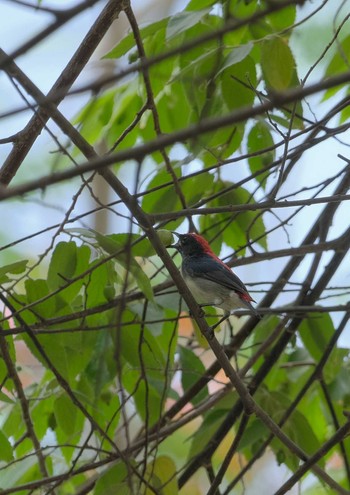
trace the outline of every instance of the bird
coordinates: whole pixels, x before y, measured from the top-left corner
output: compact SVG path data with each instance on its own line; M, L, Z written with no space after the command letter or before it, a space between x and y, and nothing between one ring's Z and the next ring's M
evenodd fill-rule
M167 246L175 249L182 255L182 263L181 270L184 280L198 304L202 307L207 306L214 306L224 310L224 317L214 326L216 327L230 316L232 310L240 308L248 308L255 316L259 317L258 313L250 302L255 302L249 293L246 287L243 283L223 261L214 254L207 240L197 233L180 234L176 232L172 232L178 239L177 243Z

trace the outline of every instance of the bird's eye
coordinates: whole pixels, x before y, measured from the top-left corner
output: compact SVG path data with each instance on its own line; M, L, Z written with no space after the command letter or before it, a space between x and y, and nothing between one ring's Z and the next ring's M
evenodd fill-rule
M188 236L184 236L183 238L182 236L181 243L182 244L184 244L188 243L189 239Z

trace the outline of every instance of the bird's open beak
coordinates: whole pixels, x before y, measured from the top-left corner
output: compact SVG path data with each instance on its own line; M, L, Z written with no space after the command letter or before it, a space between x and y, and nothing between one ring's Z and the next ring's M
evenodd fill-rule
M172 244L165 247L169 248L173 248L177 250L179 249L179 245L178 243L174 243L176 244ZM178 237L179 239L180 235L177 232L173 231L172 230L172 234Z

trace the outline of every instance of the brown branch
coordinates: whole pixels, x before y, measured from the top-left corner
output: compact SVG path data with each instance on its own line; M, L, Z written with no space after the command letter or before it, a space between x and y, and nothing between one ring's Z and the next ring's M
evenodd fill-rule
M215 478L211 481L211 485L207 495L216 495L217 489L220 485L225 475L231 461L239 446L239 444L245 431L248 424L249 418L245 413L242 417L233 441L221 465Z
M0 69L5 70L10 63L21 55L25 53L35 46L41 41L46 39L51 34L60 28L66 23L89 8L95 5L100 0L84 0L80 3L66 10L55 10L56 20L50 25L34 36L14 51L7 57L0 57Z
M199 216L200 215L226 213L233 213L247 211L268 211L272 209L288 208L302 206L312 206L318 204L328 203L332 202L339 203L350 200L350 194L345 194L341 195L335 195L296 200L275 201L271 200L263 201L259 203L253 203L221 206L215 207L187 208L186 210L180 210L173 212L160 213L151 215L154 223L166 220L172 220L183 217L187 215Z
M0 171L0 183L4 185L8 185L14 176L49 118L53 116L57 110L57 106L65 96L74 82L80 74L88 61L114 20L119 14L123 8L123 0L109 0L108 4L104 8L76 51L70 61L53 86L46 97L24 74L13 61L12 59L1 50L0 53L1 58L6 60L6 64L4 68L8 74L18 80L27 91L37 102L40 106L40 108L19 135L15 144L11 152L5 161Z
M84 332L100 330L106 330L111 328L112 324L93 326L86 326L83 324L79 327L52 329L49 327L79 319L83 319L93 314L100 314L116 307L115 299L105 304L60 317L48 319L44 319L38 323L33 323L30 327L36 335L48 335L80 332L83 328ZM310 306L302 305L297 306L293 305L283 306L275 308L265 308L259 307L259 315L265 315L275 314L280 315L285 314L289 316L303 315L304 316L315 313L337 313L349 310L349 303L326 306L314 305ZM185 315L183 316L164 319L146 320L137 320L135 319L121 323L120 327L131 326L143 323L149 326L167 321L176 322L180 319L186 319L190 317ZM26 332L26 328L22 326L17 326L6 331L6 335L19 335ZM239 317L250 314L247 310L237 310L234 314ZM129 297L128 302L139 299L145 295L138 293L138 297L133 298ZM3 318L3 322L10 318ZM23 311L21 310L12 316L15 317L17 313Z

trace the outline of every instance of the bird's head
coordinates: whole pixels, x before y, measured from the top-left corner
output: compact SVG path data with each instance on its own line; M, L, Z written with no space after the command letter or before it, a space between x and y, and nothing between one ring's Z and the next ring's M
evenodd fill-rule
M212 251L207 241L201 236L195 233L181 234L174 232L172 233L178 237L178 242L169 246L178 250L182 256L191 256L201 254L212 254Z

